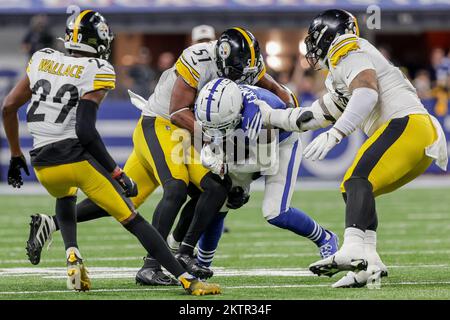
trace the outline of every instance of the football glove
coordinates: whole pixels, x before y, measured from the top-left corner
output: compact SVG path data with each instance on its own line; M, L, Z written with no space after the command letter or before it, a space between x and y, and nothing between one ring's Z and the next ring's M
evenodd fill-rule
M239 186L235 186L237 187L234 187L229 191L226 206L231 209L238 209L244 205L249 201L250 195L246 193L245 192L243 188Z
M138 189L137 184L120 169L116 169L114 174L113 172L113 179L117 181L124 191L124 195L127 197L134 197L138 195Z
M21 171L22 168L28 177L30 174L27 165L25 157L22 155L21 156L15 157L11 157L10 162L8 173L8 184L15 188L19 188L23 185L23 181Z
M211 149L211 145L209 144L203 147L201 151L200 158L203 166L208 169L213 173L220 176L222 179L228 171L228 167L226 163L223 162L223 153L221 150L218 155Z
M318 136L305 148L304 153L305 158L309 159L313 161L318 160L323 160L331 149L338 144L342 140L343 136L339 131L332 127L331 129L323 133Z

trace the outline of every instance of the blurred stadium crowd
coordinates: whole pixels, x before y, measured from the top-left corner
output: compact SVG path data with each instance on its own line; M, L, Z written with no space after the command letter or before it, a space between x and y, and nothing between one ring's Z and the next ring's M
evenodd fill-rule
M115 63L118 76L118 85L115 91L110 94L112 99L127 99L127 88L147 98L152 93L162 72L172 66L177 58L178 52L166 51L160 52L156 55L152 52L152 48L147 46L141 46L137 55L126 54L121 57L119 63ZM450 48L441 47L429 48L430 55L427 59L428 64L410 68L402 61L392 55L391 49L388 44L378 43L381 52L389 59L402 68L405 75L409 78L416 88L420 98L425 99L433 98L437 99L437 106L441 105L446 111L450 89ZM261 48L266 59L269 73L299 95L304 105L308 105L324 92L324 79L327 74L311 70L304 56L306 52L305 44L300 43L298 52L289 56L287 65L293 66L287 70L280 70L280 61L276 56L281 50L279 43L272 41L268 41ZM37 50L46 47L53 47L58 48L61 44L56 41L56 37L49 32L47 15L37 15L32 17L29 29L22 42L22 50L30 55ZM200 25L193 29L191 35L187 35L191 43L214 40L218 33L211 25Z

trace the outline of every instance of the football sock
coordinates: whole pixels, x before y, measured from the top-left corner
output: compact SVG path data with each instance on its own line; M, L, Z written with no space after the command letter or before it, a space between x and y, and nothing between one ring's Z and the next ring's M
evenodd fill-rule
M77 223L94 220L102 217L111 216L107 212L97 205L91 200L87 198L76 205ZM56 216L52 216L54 223L55 221L56 230L59 230L59 226L57 221Z
M163 266L172 274L177 278L185 272L184 268L178 262L171 253L166 243L157 230L150 224L138 213L133 220L132 220L123 226L137 238L147 251L149 253Z
M345 224L346 228L353 227L365 231L369 225L373 225L376 221L375 200L372 190L372 185L366 178L352 177L344 183L347 198L346 205L346 219Z
M320 246L326 241L329 234L314 220L305 213L300 210L296 208L291 207L286 211L282 213L278 216L272 219L268 220L269 223L278 227L289 230L299 235L306 237L312 241L317 245Z
M221 208L226 200L229 189L228 181L222 180L213 174L209 173L201 180L201 188L204 190L200 196L196 206L194 216L192 221L180 247L179 253L193 255L193 250L202 234L206 229L211 221Z
M189 200L183 208L180 215L179 219L175 228L172 235L175 241L177 242L181 242L186 234L189 227L191 223L193 218L196 205L197 205L198 197Z
M159 202L155 210L152 221L152 224L158 231L164 240L169 234L180 209L186 200L187 194L187 187L183 180L171 179L164 183L163 188L164 189L162 198ZM153 264L156 269L158 264L155 260ZM152 255L148 255L148 259L152 259ZM148 261L150 265L152 262Z
M366 253L370 254L374 252L376 252L376 248L377 236L376 232L371 230L367 230L365 231L364 242L364 247L366 251Z
M361 230L358 228L351 227L347 227L344 232L344 241L342 246L342 250L344 250L344 247L355 246L359 246L363 251L364 247L364 244L365 232Z
M56 219L60 228L65 247L65 249L72 247L78 247L77 242L77 230L76 226L77 222L76 215L76 196L70 196L68 197L60 198L56 200L55 213L56 211Z
M224 226L224 220L228 212L219 212L213 219L206 230L202 235L199 241L198 246L198 261L201 265L209 267L212 263L219 241L223 232Z

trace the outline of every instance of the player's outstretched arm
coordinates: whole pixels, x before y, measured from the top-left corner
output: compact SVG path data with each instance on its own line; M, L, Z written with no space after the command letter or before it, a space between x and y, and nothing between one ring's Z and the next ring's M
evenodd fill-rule
M19 143L19 125L17 112L21 106L31 99L32 93L30 88L30 84L28 76L25 76L22 80L21 79L6 97L3 103L2 110L2 117L6 135L10 147L11 155L10 166L8 172L8 184L18 188L23 184L21 173L22 168L28 176L29 175L29 171Z
M138 193L137 186L134 181L125 175L125 174L118 166L107 150L96 128L97 110L106 95L107 91L102 89L85 94L79 101L76 118L76 134L80 142L86 149L112 176L122 187L126 196L131 197L136 196Z

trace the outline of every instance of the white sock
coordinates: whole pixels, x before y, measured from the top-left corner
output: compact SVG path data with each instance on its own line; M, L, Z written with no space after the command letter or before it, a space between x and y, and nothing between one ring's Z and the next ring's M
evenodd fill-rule
M364 248L364 244L365 232L357 228L351 227L349 227L345 229L344 236L344 241L342 247L355 246L361 246L361 248Z
M365 250L369 253L376 252L377 235L376 231L368 230L366 230L365 233L364 242Z
M172 233L171 232L167 238L167 243L170 249L175 250L177 250L179 248L180 244L180 242L176 241L174 238Z
M81 259L82 259L81 253L80 252L78 248L74 247L69 247L66 251L66 259L68 259L71 252L74 251L77 257Z

